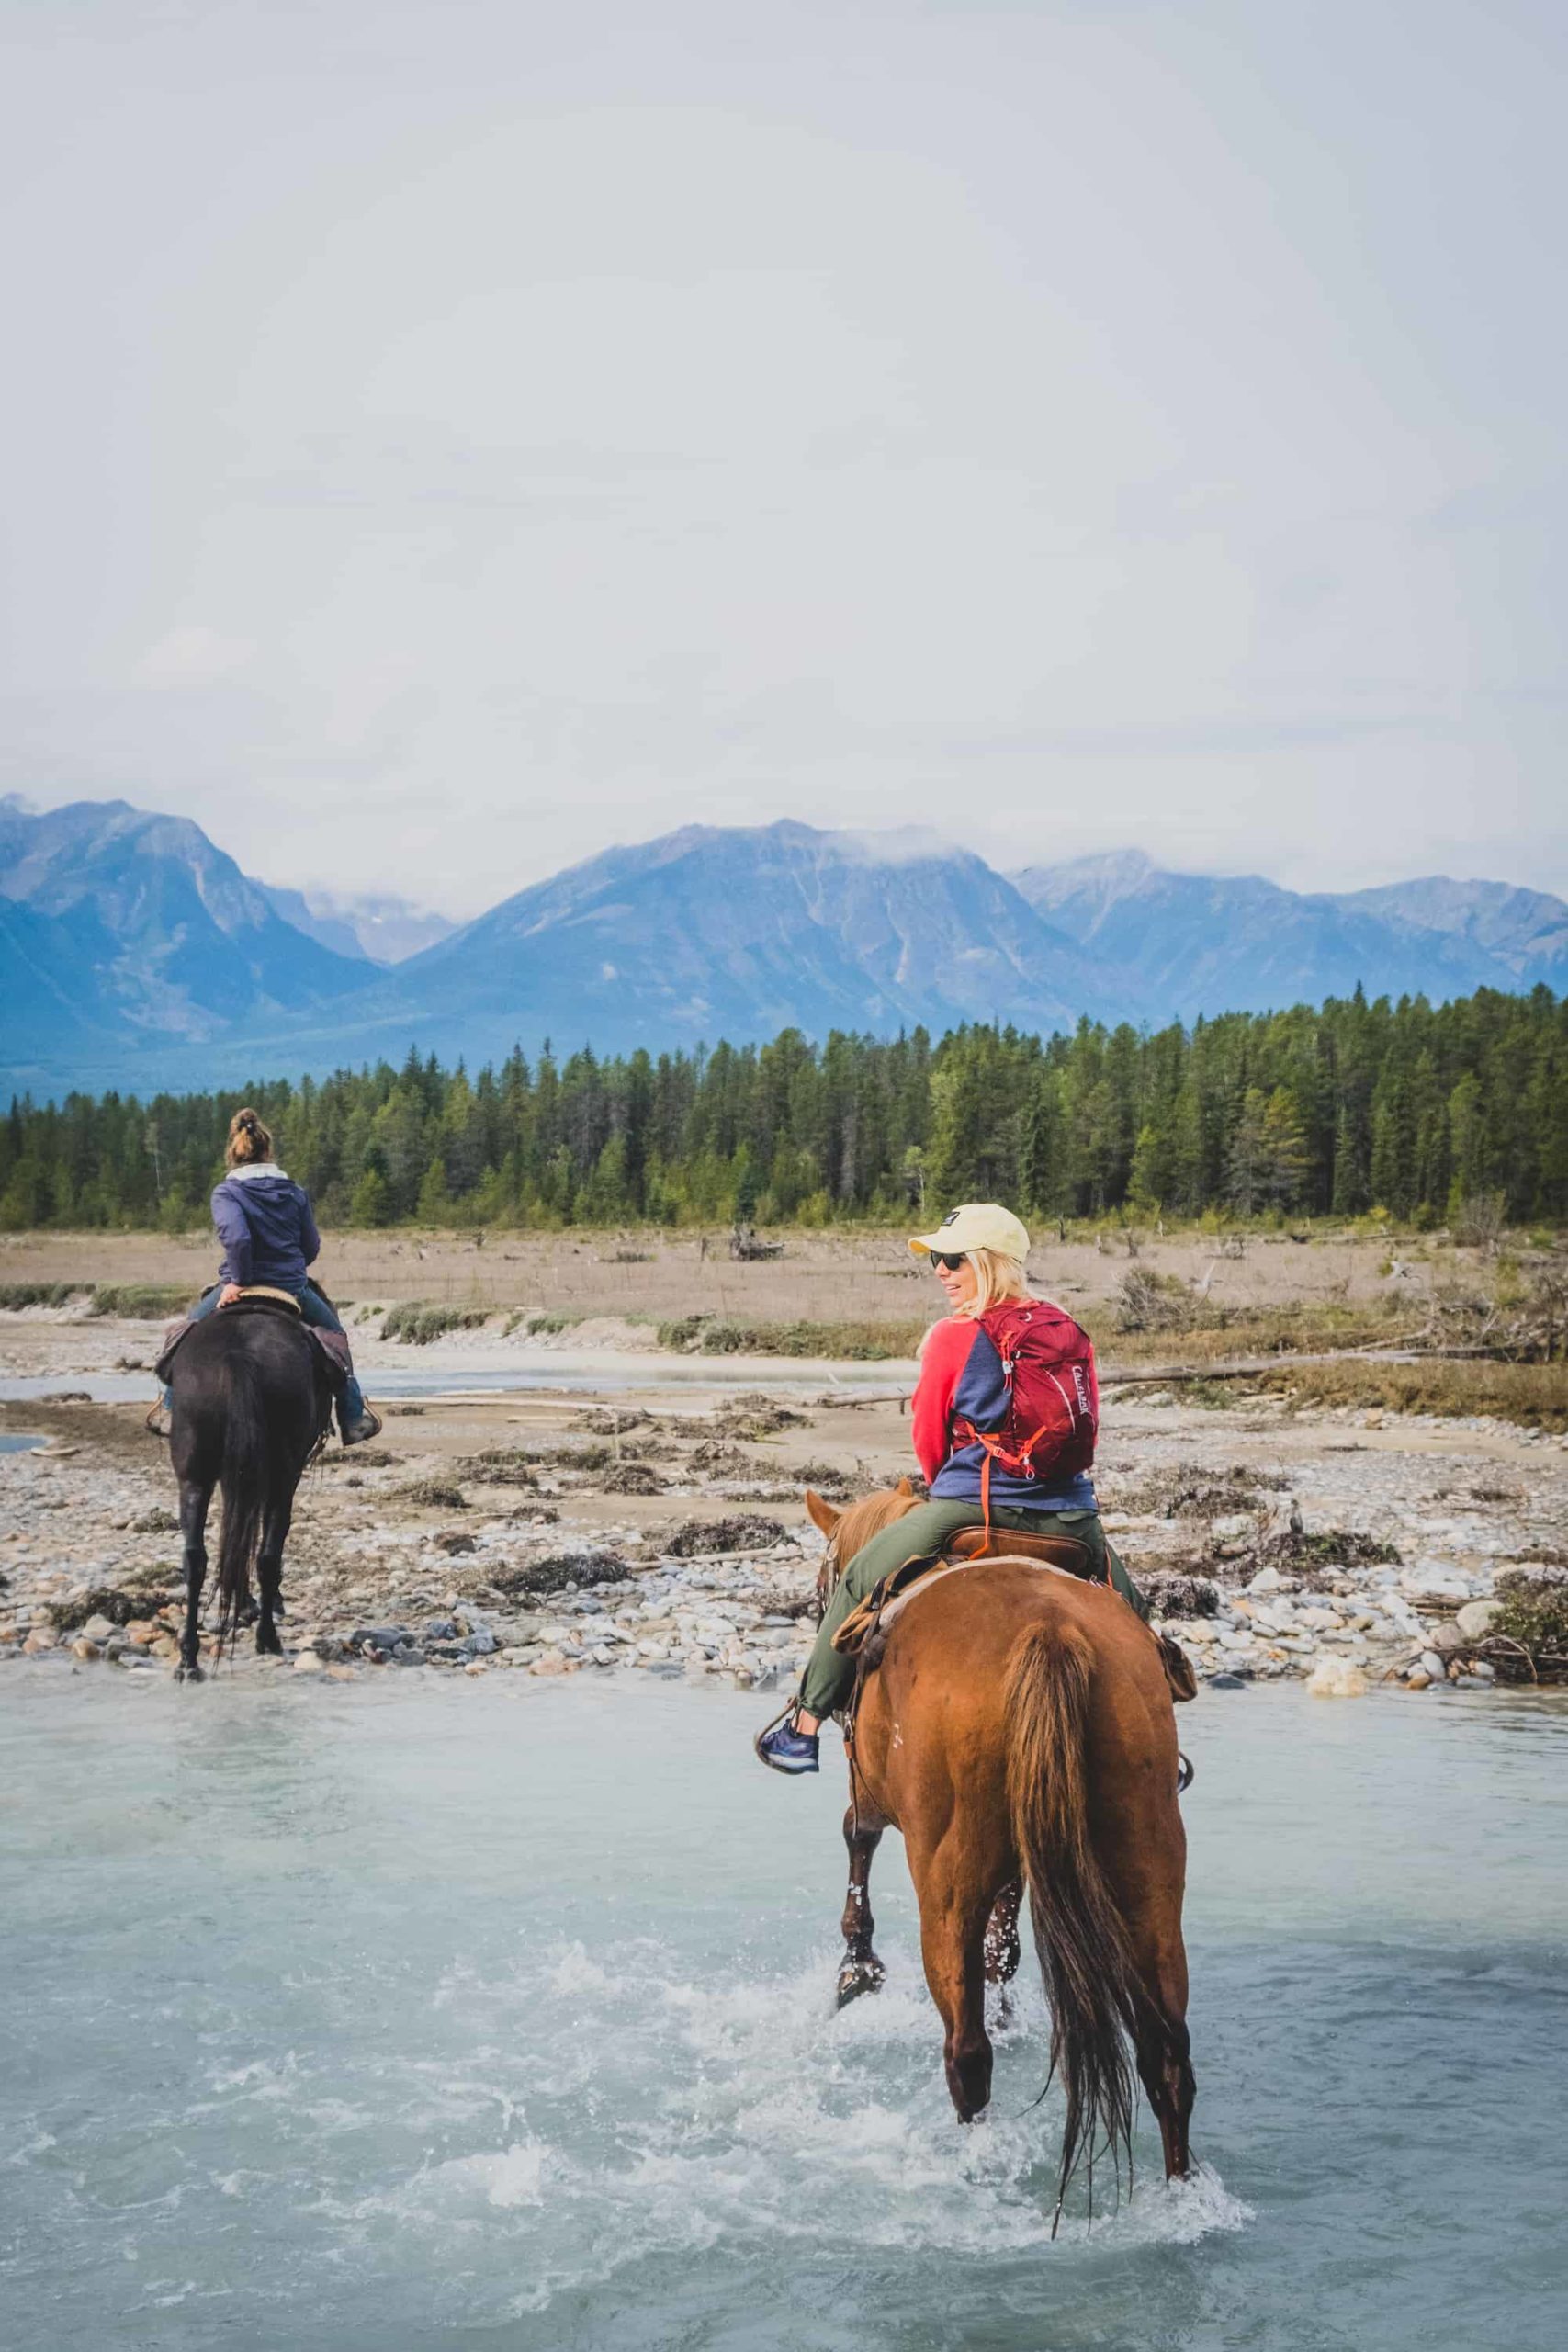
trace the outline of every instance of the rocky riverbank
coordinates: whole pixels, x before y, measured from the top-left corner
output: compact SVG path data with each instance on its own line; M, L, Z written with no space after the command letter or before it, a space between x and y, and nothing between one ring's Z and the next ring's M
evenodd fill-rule
M897 1400L827 1393L814 1400L715 1388L620 1406L551 1396L435 1398L391 1407L383 1442L356 1453L330 1449L302 1487L287 1563L285 1637L293 1672L343 1679L387 1669L555 1676L629 1669L773 1687L791 1681L809 1645L819 1540L800 1506L807 1484L843 1502L908 1468L908 1431ZM1497 1580L1568 1563L1568 1448L1500 1425L1366 1414L1294 1415L1281 1400L1254 1400L1242 1409L1191 1409L1175 1394L1107 1405L1100 1479L1107 1527L1160 1613L1211 1681L1303 1676L1321 1690L1353 1690L1374 1679L1479 1687L1513 1669L1492 1632ZM139 1411L68 1397L4 1408L6 1428L42 1442L0 1455L0 1660L89 1675L101 1666L144 1672L172 1668L182 1605L174 1491L164 1448L141 1433ZM241 1638L235 1670L278 1672Z

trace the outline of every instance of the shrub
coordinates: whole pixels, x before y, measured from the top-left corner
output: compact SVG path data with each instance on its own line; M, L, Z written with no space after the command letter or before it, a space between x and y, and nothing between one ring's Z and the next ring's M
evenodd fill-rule
M1550 1567L1529 1575L1515 1570L1497 1578L1498 1607L1483 1646L1503 1679L1568 1679L1568 1572Z
M1175 1276L1163 1274L1141 1265L1134 1265L1124 1276L1111 1298L1118 1315L1117 1329L1123 1333L1151 1331L1181 1332L1190 1328L1198 1319L1198 1306L1187 1285Z

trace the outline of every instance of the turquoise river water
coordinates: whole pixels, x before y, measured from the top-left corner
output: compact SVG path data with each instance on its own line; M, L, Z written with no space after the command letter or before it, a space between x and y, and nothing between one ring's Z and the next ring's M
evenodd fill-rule
M1568 2341L1562 2057L1568 2017L1568 1707L1562 1699L1460 1694L1315 1702L1296 1689L1205 1694L1182 1717L1199 1774L1188 1811L1199 2179L1166 2189L1145 2118L1134 2197L1048 2234L1060 2105L1040 2105L1044 2011L1034 1984L1001 2048L991 2118L965 2132L949 2109L897 1839L877 1862L886 1992L833 2018L840 1772L794 1784L761 1772L748 1747L766 1699L652 1679L439 1681L420 1674L332 1687L288 1676L198 1689L52 1664L7 1668L0 1692L0 2343L25 2352L317 2352L555 2347L1049 2352L1556 2349Z

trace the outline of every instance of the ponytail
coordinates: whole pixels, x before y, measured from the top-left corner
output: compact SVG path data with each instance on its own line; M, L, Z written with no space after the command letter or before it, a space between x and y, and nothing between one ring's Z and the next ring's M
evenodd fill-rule
M225 1157L227 1166L231 1169L250 1163L269 1161L273 1155L273 1139L270 1132L254 1109L246 1107L237 1111L231 1119Z

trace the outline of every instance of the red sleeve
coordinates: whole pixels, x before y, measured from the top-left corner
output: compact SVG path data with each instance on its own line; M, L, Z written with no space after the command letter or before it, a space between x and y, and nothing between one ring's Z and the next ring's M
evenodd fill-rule
M921 1357L919 1376L911 1404L911 1433L914 1449L923 1476L929 1482L936 1476L952 1450L951 1427L956 1387L980 1326L971 1317L951 1317L934 1326L926 1338Z

